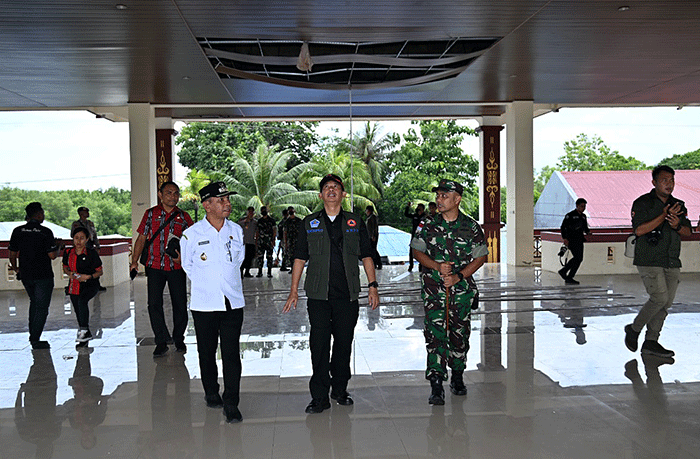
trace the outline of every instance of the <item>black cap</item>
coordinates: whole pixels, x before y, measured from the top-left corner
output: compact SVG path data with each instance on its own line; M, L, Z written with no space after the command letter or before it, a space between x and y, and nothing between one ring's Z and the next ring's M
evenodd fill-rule
M31 202L25 207L26 217L26 218L30 218L32 217L38 212L43 210L42 206L40 202Z
M79 213L83 211L88 211L89 213L89 209L87 207L83 206L82 206L78 208L77 211Z
M344 191L344 186L341 178L338 176L334 174L326 174L320 182L319 188L322 192L323 187L327 182L332 181L336 182L340 185L342 190Z
M463 193L463 186L459 183L455 181L446 179L441 179L437 187L432 188L432 191L435 192L439 190L442 191L453 191L457 193L461 196Z
M218 182L213 182L199 190L200 198L202 202L211 197L223 197L238 193L229 191L225 183L220 181Z

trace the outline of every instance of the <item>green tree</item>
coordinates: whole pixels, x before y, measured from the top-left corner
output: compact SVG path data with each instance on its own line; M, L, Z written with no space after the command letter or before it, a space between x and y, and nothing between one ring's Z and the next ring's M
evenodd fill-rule
M625 157L620 155L618 151L611 151L599 136L595 135L590 138L585 134L581 133L573 140L564 142L564 155L560 156L558 165L560 170L569 171L594 171L617 170L640 170L649 169L646 164L632 157Z
M659 164L669 166L676 170L691 170L700 169L700 149L682 154L677 154L662 160Z
M536 203L540 196L544 188L555 171L558 170L556 167L548 166L544 166L539 173L534 173L534 202Z
M379 123L372 123L368 121L364 124L359 136L353 136L352 143L349 138L344 139L338 143L338 148L347 153L351 153L357 156L367 165L372 183L377 190L382 194L385 182L387 178L387 169L383 163L388 152L395 148L400 143L400 136L396 134L390 134L382 135L382 130Z
M176 139L176 144L182 147L179 152L180 163L187 168L210 172L229 171L239 156L250 158L262 142L272 146L279 145L280 150L288 150L294 154L288 158L292 163L289 167L309 160L313 154L320 138L315 131L318 126L318 122L235 122L227 123L193 122L184 127Z
M403 215L404 209L408 202L412 202L414 206L420 202L426 203L434 199L434 194L430 191L441 178L455 179L465 186L462 209L473 217L478 217L478 190L476 186L476 179L478 175L478 161L463 150L461 145L465 135L477 135L473 129L459 125L453 120L448 121L413 121L411 125L418 126L418 132L412 127L403 137L403 142L399 148L388 153L386 158L390 182L378 207L383 222L410 230L410 222Z
M233 163L230 173L214 173L211 178L220 179L228 184L229 189L238 193L231 196L231 201L234 207L232 215L242 214L247 207L251 206L258 210L262 205L267 206L270 211L279 213L288 206L294 206L300 216L308 214L317 200L317 192L300 190L295 185L298 177L309 168L308 164L300 164L287 171L287 164L292 154L289 150L277 151L277 147L270 147L264 143L257 146L253 155L249 158L238 156Z
M315 155L309 164L309 168L299 177L299 185L306 190L312 190L316 197L316 201L313 209L317 210L321 208L321 202L318 198L318 187L321 180L324 176L330 173L338 175L343 181L345 190L348 194L348 199L343 202L344 210L350 210L363 211L367 205L372 205L376 208L381 196L379 192L373 184L368 166L358 158L340 150L330 147L325 153ZM354 202L349 201L352 194L354 198Z
M114 188L93 191L79 190L46 191L26 190L4 187L0 189L0 221L22 221L26 218L24 208L29 202L36 201L41 202L46 214L46 220L66 228L70 228L73 221L78 219L77 208L81 206L89 207L91 214L90 219L94 222L99 235L119 234L126 236L131 236L131 195L130 191Z
M181 187L181 199L179 207L189 211L190 206L194 213L194 222L198 221L200 201L199 191L205 186L209 184L211 180L207 174L196 169L192 169L187 174L185 178L186 182Z

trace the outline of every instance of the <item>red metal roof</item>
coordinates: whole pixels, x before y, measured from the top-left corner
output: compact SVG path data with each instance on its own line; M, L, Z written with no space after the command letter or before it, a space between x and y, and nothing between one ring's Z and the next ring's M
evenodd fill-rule
M651 170L642 171L593 171L565 172L561 173L577 197L584 197L587 201L587 213L589 217L588 221L590 227L610 227L631 226L630 212L633 201L642 194L647 193L653 188L651 181ZM688 212L688 216L693 226L697 225L700 212L700 170L677 170L675 176L675 188L673 194L676 198L685 201Z

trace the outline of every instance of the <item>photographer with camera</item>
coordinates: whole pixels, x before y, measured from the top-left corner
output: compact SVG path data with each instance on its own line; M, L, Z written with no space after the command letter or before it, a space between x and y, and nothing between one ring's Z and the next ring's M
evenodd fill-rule
M190 216L177 207L180 196L179 186L173 182L169 181L162 184L158 192L159 204L145 211L137 231L138 236L134 244L130 269L135 270L140 262L144 265L147 277L148 311L156 345L153 355L157 357L165 355L168 350L167 342L174 342L177 351L185 352L184 334L187 328L188 317L187 308L186 276L181 266L178 242L183 232L194 224ZM163 306L163 294L166 283L168 284L173 311L173 332L171 336L167 328Z
M672 357L674 352L663 347L657 342L670 306L673 302L679 282L681 263L680 258L681 240L680 236L689 236L692 231L685 204L671 195L675 185L674 177L675 171L668 166L662 165L654 168L652 172L652 182L654 189L634 201L631 213L633 229L638 238L635 247L634 264L637 268L650 299L645 303L632 323L625 327L625 344L630 351L635 352L638 346L638 338L642 329L646 326L646 336L641 348L641 353L666 358Z
M583 260L585 235L590 233L585 212L587 201L583 198L576 199L576 208L572 211L565 215L560 229L564 244L571 252L573 258L568 261L558 273L564 280L567 285L577 285L580 283L574 279L574 277ZM564 255L560 252L560 257Z

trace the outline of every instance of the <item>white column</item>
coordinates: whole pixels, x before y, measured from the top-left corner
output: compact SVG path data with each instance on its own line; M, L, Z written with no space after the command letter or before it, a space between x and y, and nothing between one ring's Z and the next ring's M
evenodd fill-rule
M132 233L135 241L137 234L137 228L145 210L157 203L156 165L155 144L155 120L154 109L149 103L129 104L130 159L132 214Z
M534 191L533 180L533 101L516 101L511 103L506 113L506 141L507 203L507 264L518 266L526 266L531 265L533 258L534 202L533 195Z

